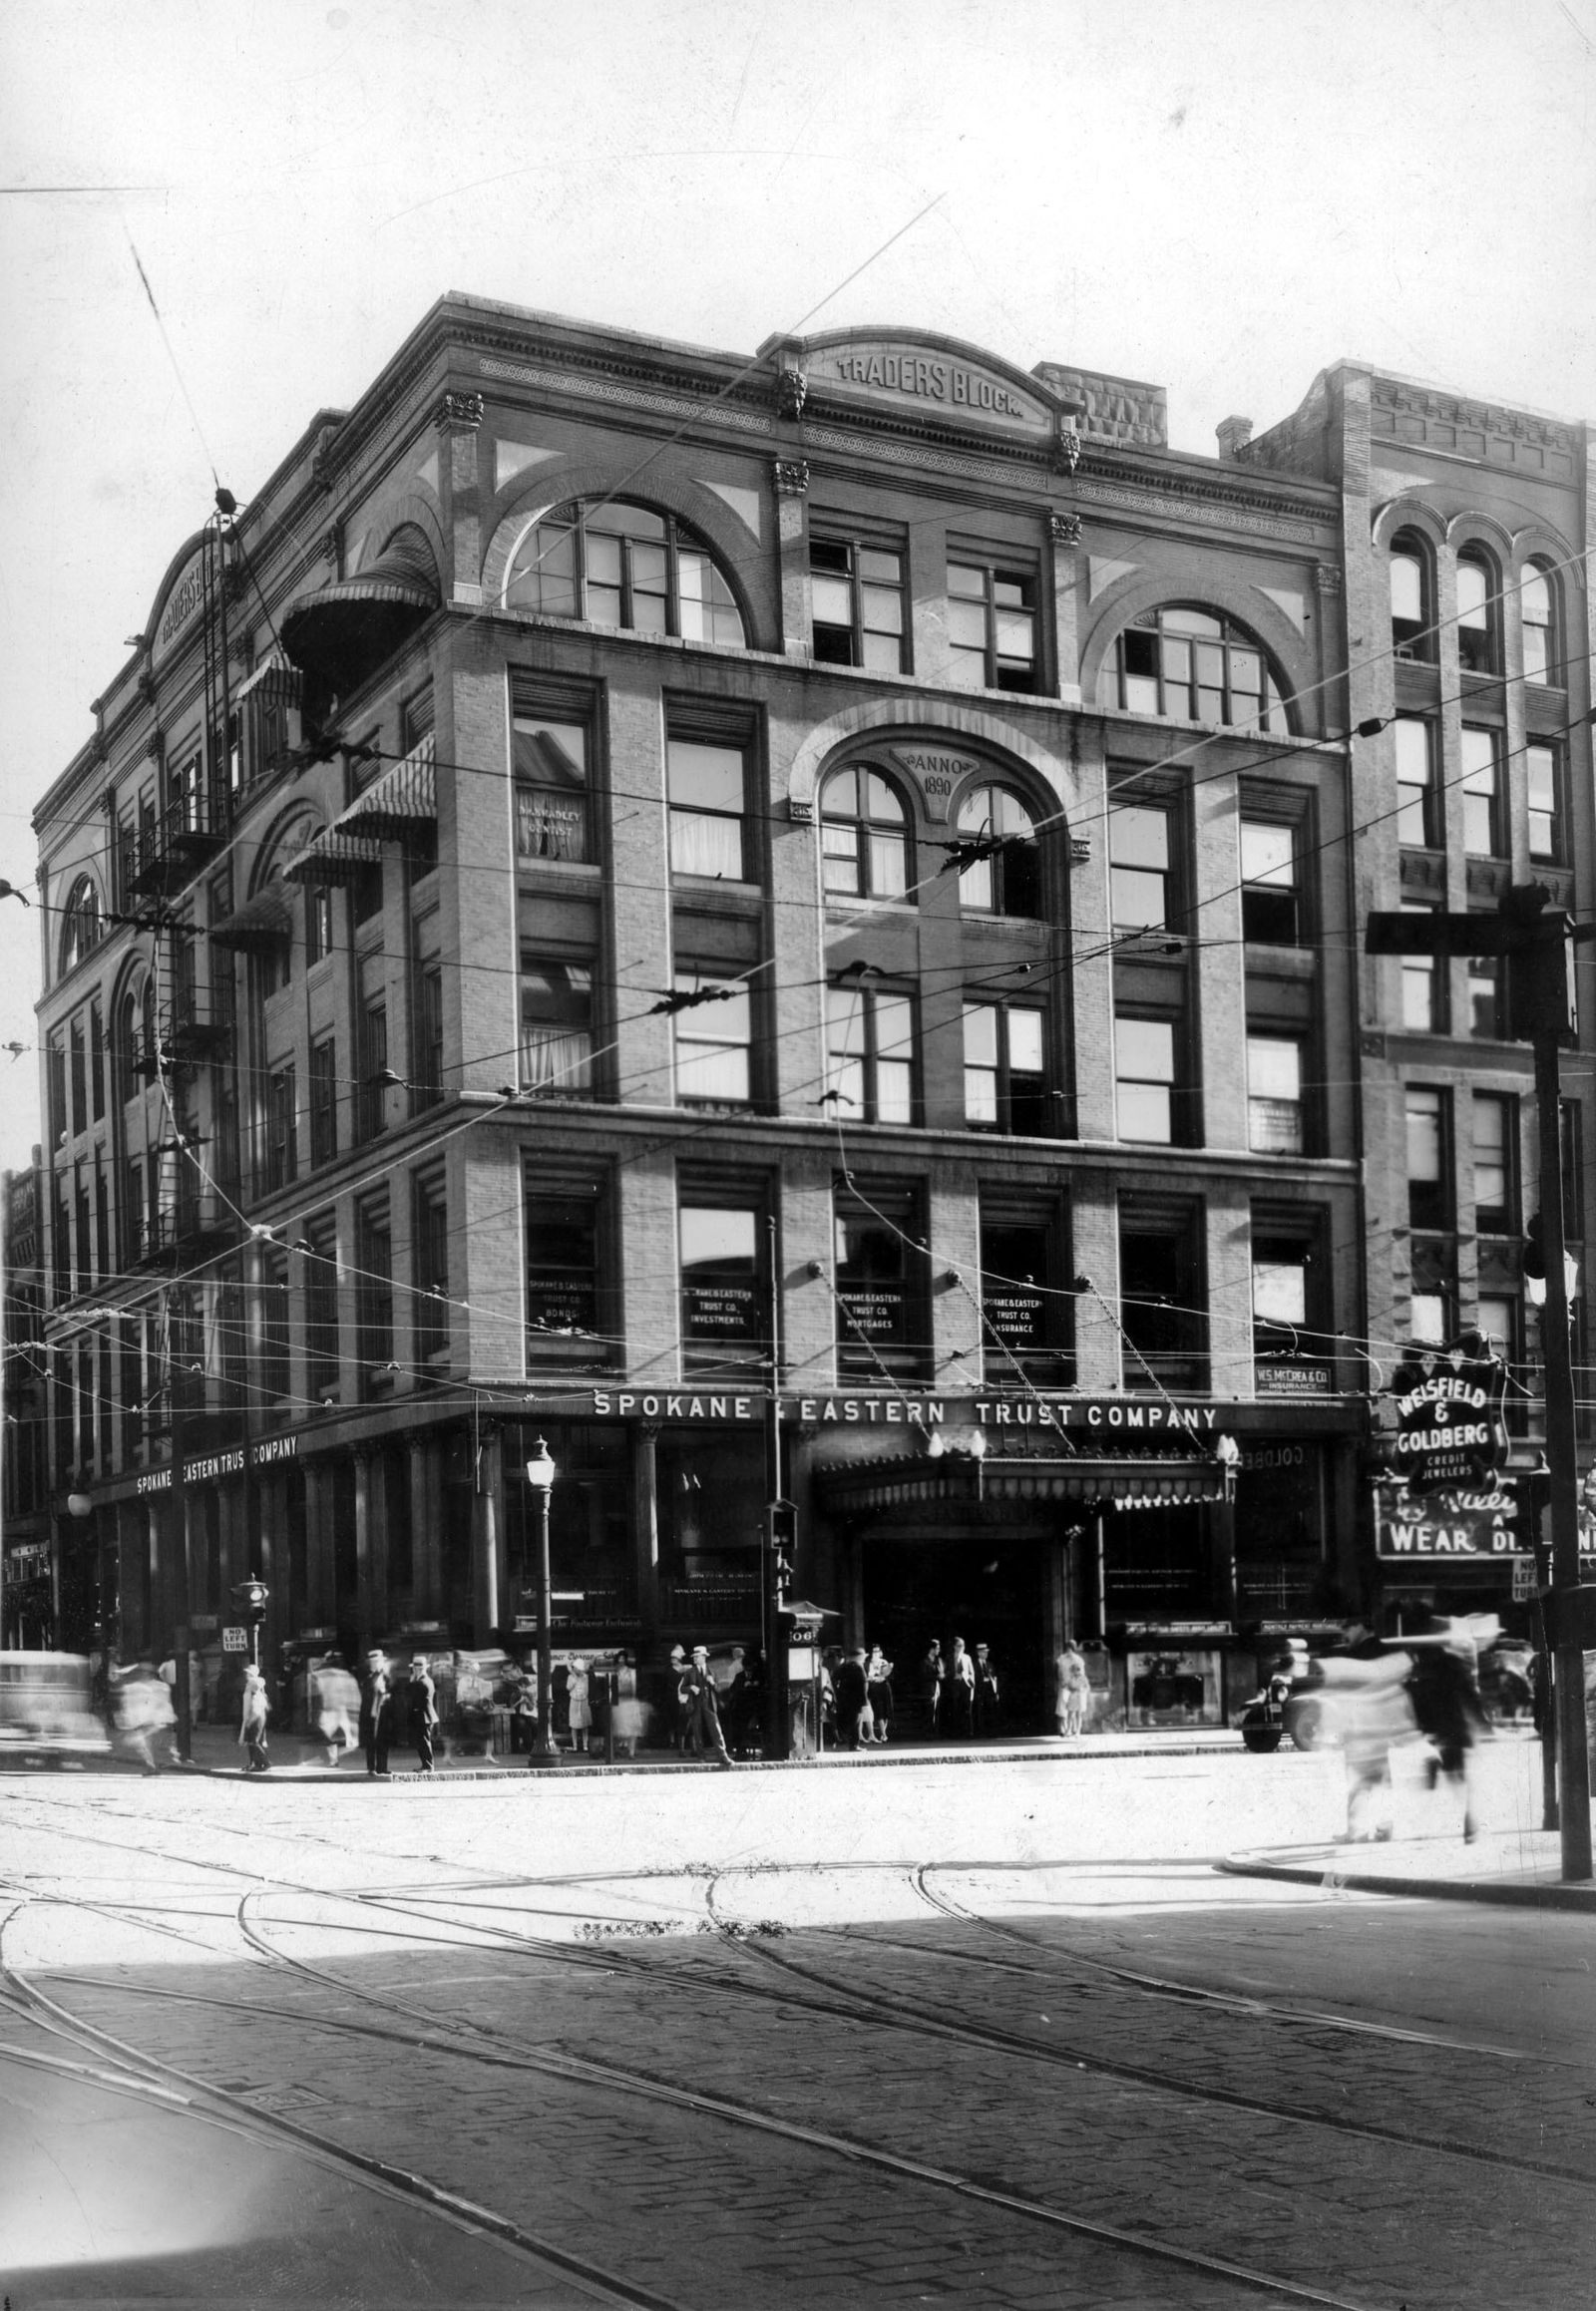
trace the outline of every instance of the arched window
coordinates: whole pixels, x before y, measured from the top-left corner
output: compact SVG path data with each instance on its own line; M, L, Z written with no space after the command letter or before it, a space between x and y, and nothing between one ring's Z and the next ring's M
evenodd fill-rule
M910 838L907 809L894 786L874 769L861 765L836 770L826 781L821 804L823 884L827 894L852 897L899 898L909 887Z
M1530 562L1522 569L1519 598L1523 653L1524 679L1548 685L1558 681L1559 669L1555 624L1555 597L1552 578L1542 565Z
M1390 561L1390 579L1393 645L1398 658L1427 660L1433 657L1433 599L1430 557L1423 541L1415 532L1403 531L1393 540Z
M1499 585L1495 564L1480 547L1467 547L1459 554L1457 566L1457 640L1460 664L1465 671L1492 676L1500 671L1499 626Z
M745 640L743 622L730 584L701 541L673 516L628 503L575 501L545 516L525 533L511 556L504 591L504 604L625 629L679 636L688 640L741 647Z
M64 910L61 952L61 970L63 975L69 972L97 947L103 934L98 895L92 880L85 876L79 878L71 888Z
M1032 818L1020 799L1006 787L991 784L971 788L962 799L956 819L960 836L979 842L991 841L1001 846L961 870L959 882L961 906L967 910L1029 919L1041 916L1040 852Z
M1257 642L1228 617L1189 605L1169 605L1144 614L1119 634L1099 680L1099 703L1137 713L1283 732L1289 727L1283 696Z
M115 1022L115 1066L120 1098L124 1104L130 1101L142 1091L148 1078L148 1053L145 985L140 983L129 988L120 999Z

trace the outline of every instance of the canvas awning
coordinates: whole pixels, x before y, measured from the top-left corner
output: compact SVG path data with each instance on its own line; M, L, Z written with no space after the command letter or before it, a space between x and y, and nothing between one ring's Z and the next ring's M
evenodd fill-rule
M334 580L299 598L282 618L281 644L291 662L341 694L356 688L439 603L440 594L433 553L423 533L412 523L398 530L374 563L355 576Z
M331 826L313 838L308 845L283 865L283 880L304 884L348 885L356 881L364 868L382 863L381 841L374 836L347 832Z
M1161 1458L973 1456L947 1455L847 1463L817 1471L817 1486L824 1506L843 1514L911 1508L932 1503L1072 1503L1130 1509L1225 1501L1228 1471L1220 1461L1207 1458Z
M392 765L358 796L333 823L333 832L346 831L400 841L418 825L437 820L436 739L430 732L404 759Z
M290 942L292 937L292 920L280 882L274 881L208 929L213 944L242 952L267 952Z

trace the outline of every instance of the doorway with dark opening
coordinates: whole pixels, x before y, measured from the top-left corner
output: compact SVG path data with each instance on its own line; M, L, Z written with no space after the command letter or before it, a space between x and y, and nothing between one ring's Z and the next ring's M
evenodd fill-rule
M918 1686L917 1669L935 1638L948 1665L955 1637L962 1638L973 1661L979 1645L986 1644L998 1682L998 1706L994 1733L1028 1735L1053 1731L1049 1677L1047 1552L1054 1544L1038 1535L1004 1538L983 1534L913 1538L859 1537L865 1645L879 1645L893 1665L898 1725L906 1736L925 1737L924 1716L912 1707Z

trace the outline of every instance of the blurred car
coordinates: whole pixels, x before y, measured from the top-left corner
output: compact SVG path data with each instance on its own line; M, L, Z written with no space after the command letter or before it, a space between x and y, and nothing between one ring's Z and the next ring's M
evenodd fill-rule
M87 1657L56 1652L0 1652L0 1765L69 1766L92 1757L107 1758L113 1753L106 1727L92 1706L92 1669Z

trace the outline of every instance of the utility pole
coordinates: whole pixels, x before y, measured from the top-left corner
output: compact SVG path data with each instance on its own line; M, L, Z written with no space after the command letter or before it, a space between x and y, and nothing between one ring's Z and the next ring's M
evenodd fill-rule
M1562 1878L1573 1883L1591 1879L1590 1783L1584 1708L1584 1648L1596 1644L1596 1589L1580 1586L1577 1461L1569 1294L1564 1258L1559 1049L1574 1041L1570 941L1596 937L1596 926L1575 926L1565 912L1549 908L1541 886L1516 886L1503 895L1496 916L1438 911L1423 914L1372 913L1366 923L1366 952L1372 955L1502 956L1507 962L1510 1033L1533 1046L1539 1143L1540 1215L1545 1267L1543 1331L1551 1538L1551 1587L1541 1604L1551 1628Z

